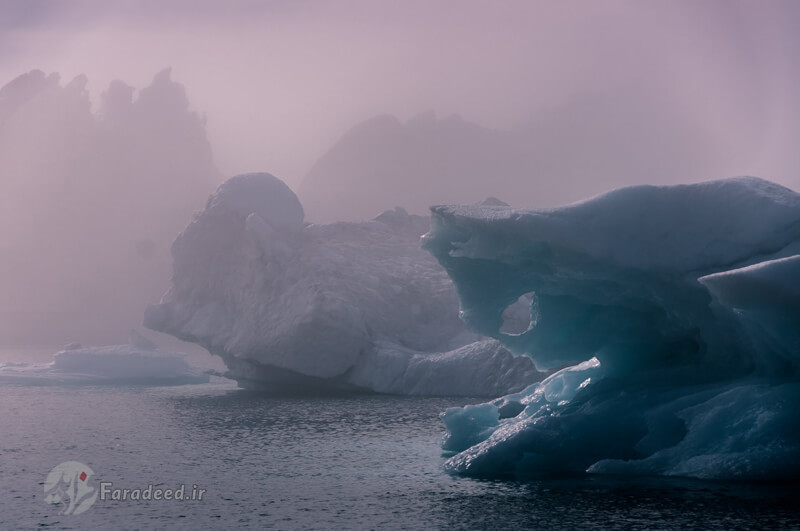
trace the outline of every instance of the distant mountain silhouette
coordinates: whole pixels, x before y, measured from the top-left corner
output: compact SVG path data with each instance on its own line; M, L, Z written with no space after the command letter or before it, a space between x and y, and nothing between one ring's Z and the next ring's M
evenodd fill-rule
M684 182L714 177L715 159L725 154L724 148L695 117L674 112L655 101L647 101L621 93L612 96L586 95L571 101L568 105L550 110L511 130L493 130L463 120L457 116L439 119L430 111L404 123L392 116L384 115L365 121L347 132L311 169L298 190L309 220L320 221L367 219L388 208L400 205L413 213L425 214L430 205L445 203L473 203L494 195L515 206L556 206L627 184Z

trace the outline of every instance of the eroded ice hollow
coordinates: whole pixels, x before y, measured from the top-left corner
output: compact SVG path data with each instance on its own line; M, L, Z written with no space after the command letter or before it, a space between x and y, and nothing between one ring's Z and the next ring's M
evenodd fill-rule
M550 210L517 210L500 206L440 206L432 208L432 229L423 239L423 246L439 260L455 283L465 322L477 333L496 338L513 352L531 357L539 369L562 369L523 391L486 404L450 409L442 415L448 431L443 448L453 452L445 467L453 473L487 477L522 477L592 473L667 475L727 479L798 478L800 464L800 195L786 188L757 178L737 178L697 184L665 187L641 186L621 189L578 203ZM529 300L530 321L512 333L503 332L503 311L523 295Z
M436 260L420 248L419 237L429 229L429 218L409 215L401 209L386 212L371 221L320 225L304 223L303 209L294 193L280 180L266 173L240 175L225 182L173 244L173 284L160 303L146 309L145 326L199 344L223 359L229 370L228 375L244 387L276 391L360 390L398 394L496 396L521 389L542 378L530 359L513 357L499 342L470 332L458 317L458 301L451 281Z

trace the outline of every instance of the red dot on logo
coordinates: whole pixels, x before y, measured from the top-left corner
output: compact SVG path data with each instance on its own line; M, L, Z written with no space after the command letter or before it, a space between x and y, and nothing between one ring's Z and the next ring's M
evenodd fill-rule
M87 477L87 474L84 472L82 472L79 477L81 481L85 481Z

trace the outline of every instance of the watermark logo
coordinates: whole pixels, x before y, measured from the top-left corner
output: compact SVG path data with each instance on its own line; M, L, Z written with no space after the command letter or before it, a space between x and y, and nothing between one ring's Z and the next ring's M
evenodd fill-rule
M100 482L100 499L104 501L108 499L119 501L129 500L136 501L142 500L149 501L149 500L202 501L206 489L199 488L195 483L189 490L184 483L175 488L159 488L151 484L144 488L114 488L113 483L109 482Z
M90 508L98 498L98 489L91 483L94 473L91 468L84 464L76 461L68 461L55 466L49 473L45 481L44 487L45 503L63 506L59 514L66 515L81 514Z
M97 500L128 501L202 501L206 490L195 485L180 484L173 488L148 483L146 487L130 488L120 488L108 481L97 481L93 470L85 464L75 461L67 461L56 466L48 474L44 485L45 503L61 506L60 515L78 515L88 510Z

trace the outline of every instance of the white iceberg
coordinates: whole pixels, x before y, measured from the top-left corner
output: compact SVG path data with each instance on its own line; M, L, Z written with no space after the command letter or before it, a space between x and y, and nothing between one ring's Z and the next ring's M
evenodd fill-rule
M521 389L541 377L529 359L516 359L498 343L469 332L458 317L458 301L452 284L440 265L419 247L419 237L427 230L429 221L425 217L409 215L401 208L385 212L372 221L321 225L303 224L303 209L291 189L275 177L264 173L236 176L222 185L197 217L173 243L173 285L159 304L147 307L144 326L199 344L223 359L231 376L244 387L278 391L360 390L400 394L493 396Z
M796 478L800 468L800 314L800 194L757 178L739 178L671 187L643 186L622 189L562 208L543 210L517 210L500 206L442 206L432 208L432 228L422 243L448 271L460 296L463 318L473 331L499 339L510 351L531 357L540 369L562 369L522 392L483 405L451 410L442 415L448 430L444 448L455 453L445 464L451 472L477 476L537 476L575 473L656 474L714 478ZM529 301L528 325L505 331L504 311L522 300Z
M74 384L78 385L99 384L160 386L205 383L211 380L208 372L192 366L186 362L182 354L160 351L157 346L136 332L132 332L130 344L124 345L85 347L74 343L68 345L54 355L53 362L45 364L35 364L11 362L0 363L0 382L33 385L53 385Z

